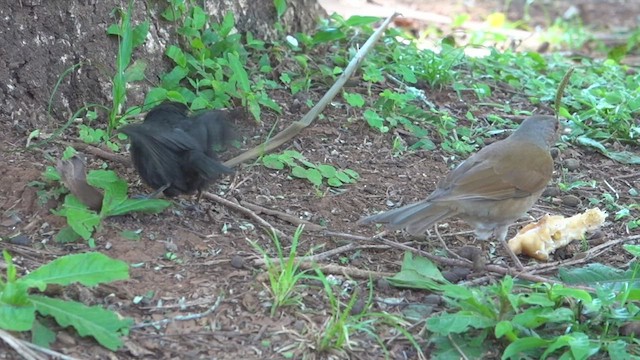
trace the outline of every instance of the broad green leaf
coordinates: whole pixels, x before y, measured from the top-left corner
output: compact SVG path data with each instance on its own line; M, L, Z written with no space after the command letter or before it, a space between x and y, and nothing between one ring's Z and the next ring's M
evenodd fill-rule
M365 101L361 94L357 93L350 93L344 92L343 95L344 98L350 106L360 108L365 105Z
M286 0L274 0L274 4L277 12L277 18L280 19L286 10L287 9L287 5Z
M180 47L179 47L175 45L170 45L167 49L166 51L166 55L176 63L179 67L186 68L187 66L187 61L186 56Z
M72 227L67 225L67 226L63 227L55 236L55 241L59 243L67 243L74 242L82 238L79 234L74 231Z
M199 30L202 30L206 24L207 17L206 14L203 9L199 6L193 6L192 17L192 28Z
M189 73L188 69L184 67L179 66L175 66L169 73L165 74L162 78L162 87L166 89L171 90L175 89L179 87L180 83Z
M239 87L243 92L247 93L251 91L249 79L249 75L245 69L245 65L241 62L238 55L234 53L228 53L227 56L228 61L234 77L238 83Z
M427 329L436 333L445 335L455 333L463 333L473 328L478 329L483 329L495 326L496 322L493 320L482 316L477 313L469 311L460 311L456 313L444 313L437 316L430 317L427 321Z
M335 178L336 178L342 182L347 183L352 183L355 181L344 171L337 171L335 174Z
M346 34L339 29L335 28L326 28L322 30L315 33L312 39L315 44L317 44L326 42L330 42L346 38Z
M496 338L500 338L512 332L513 330L513 326L511 322L507 321L501 321L496 324L494 333Z
M68 225L79 235L86 240L90 238L93 232L100 223L100 217L97 213L86 208L86 206L79 201L74 195L68 194L65 198L62 210L58 213L61 215L67 217Z
M296 167L293 167L291 172L292 176L299 178L307 178L307 170L299 166L294 166Z
M145 111L147 111L151 108L159 104L167 98L167 90L163 88L156 87L151 89L147 94L145 98L144 107Z
M125 80L128 82L139 81L145 78L144 74L147 64L141 60L137 60L127 68L125 72Z
M370 25L382 19L380 17L355 15L350 17L345 21L345 25L349 26L350 27L358 27L368 25Z
M206 109L210 108L211 106L208 100L202 97L203 96L198 96L192 101L191 106L191 110L194 111Z
M518 339L510 344L504 351L502 355L501 359L521 359L524 354L531 354L530 350L544 349L551 341L535 337L526 337L524 338Z
M149 31L150 23L147 19L145 21L141 23L134 27L132 37L132 45L135 49L136 48L143 44L145 41Z
M313 168L306 170L306 177L310 182L316 186L320 186L322 184L323 178L321 174L317 169Z
M36 320L33 324L31 331L32 343L41 346L45 348L49 348L52 343L56 340L56 333L48 328L40 322ZM35 313L35 306L34 311Z
M113 259L99 252L91 252L79 254L67 255L56 259L51 262L40 267L21 278L22 281L29 281L40 282L48 284L68 285L77 282L86 286L91 286L112 281L129 279L128 264L120 260Z
M284 167L284 163L280 160L278 155L272 154L268 154L270 155L263 156L262 159L263 165L268 168L278 170L282 170Z
M336 187L340 187L344 184L337 178L329 178L328 180L327 178L327 183L329 186Z
M321 164L317 166L316 167L325 178L331 178L336 176L336 170L335 166L325 164Z
M0 302L0 328L9 331L26 331L32 328L35 318L35 306L30 303L20 306L15 306Z
M171 205L171 202L163 199L127 199L114 205L109 208L108 216L117 216L135 212L140 212L154 214L161 212Z
M98 306L88 307L80 303L49 298L44 296L32 295L31 298L36 307L36 310L42 315L54 317L58 324L64 327L71 326L82 336L91 336L97 340L102 346L114 351L122 346L121 336L126 333L133 322L132 319L126 318L122 319L115 313L104 309Z

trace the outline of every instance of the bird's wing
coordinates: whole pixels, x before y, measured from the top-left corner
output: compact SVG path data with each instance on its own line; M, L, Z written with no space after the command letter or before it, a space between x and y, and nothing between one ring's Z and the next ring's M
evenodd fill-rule
M488 147L475 154L457 167L439 184L437 190L426 200L435 201L482 200L499 200L526 197L543 189L551 179L553 168L553 161L548 151L532 144L517 144L516 151L508 151L509 146L493 147Z

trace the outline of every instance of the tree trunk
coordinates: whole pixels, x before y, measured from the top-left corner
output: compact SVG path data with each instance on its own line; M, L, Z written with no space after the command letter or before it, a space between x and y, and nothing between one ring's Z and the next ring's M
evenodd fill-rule
M116 37L106 35L106 28L117 20L112 11L117 7L126 6L127 1L113 0L80 0L58 1L24 0L19 1L1 0L4 4L0 5L0 48L2 52L0 60L0 123L4 131L13 130L24 136L35 129L41 129L46 133L58 128L76 111L86 104L101 104L109 106L111 102L111 82L115 69L118 41ZM136 1L134 5L133 25L137 24L150 17L150 32L144 45L133 52L133 59L144 59L148 65L145 74L148 81L133 83L128 89L128 105L141 104L148 88L158 83L158 75L168 70L170 65L164 53L166 45L178 43L173 37L175 25L165 21L159 15L168 3L161 1ZM235 14L237 30L242 33L250 30L255 37L267 40L275 39L277 35L274 26L276 19L276 11L272 1L236 0L207 0L204 7L216 19L221 19L228 10ZM309 32L315 26L317 19L323 12L316 0L287 1L289 7L280 21L288 32ZM53 93L51 119L47 114L48 103ZM70 69L69 74L63 78L57 89L56 84L65 72ZM79 67L71 68L80 63Z

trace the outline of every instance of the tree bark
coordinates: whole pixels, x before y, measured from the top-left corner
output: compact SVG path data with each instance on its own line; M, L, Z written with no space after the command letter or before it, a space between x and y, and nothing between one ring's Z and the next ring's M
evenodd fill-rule
M25 0L18 1L0 0L0 48L3 54L0 58L0 125L4 131L15 131L24 136L37 128L49 133L58 128L76 111L85 105L93 103L111 106L111 80L115 71L118 38L106 34L107 27L118 20L113 14L114 8L126 6L127 1L113 0L79 0L59 1ZM151 21L150 32L144 45L134 51L132 60L144 59L148 65L145 74L148 81L132 83L128 89L127 106L141 104L148 88L158 83L159 75L171 68L170 64L164 53L167 44L176 44L174 24L164 21L159 15L168 3L160 1L136 1L134 5L133 25L138 24L147 18ZM221 19L227 11L233 11L236 21L236 29L242 33L250 30L255 37L267 40L274 40L278 35L275 29L276 11L272 1L236 0L205 0L204 7L214 19ZM291 0L281 22L288 33L309 32L314 28L318 17L325 14L315 0ZM47 116L47 106L53 93L51 117ZM63 78L54 93L58 81L67 69L70 73ZM79 62L83 65L73 69Z

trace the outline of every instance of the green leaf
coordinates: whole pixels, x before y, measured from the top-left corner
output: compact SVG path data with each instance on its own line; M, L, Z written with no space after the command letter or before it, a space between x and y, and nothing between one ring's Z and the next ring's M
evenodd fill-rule
M202 30L206 24L207 18L206 14L202 8L198 6L194 6L193 8L192 17L192 25L191 23L192 28L199 30Z
M512 332L513 330L513 326L511 322L507 321L501 321L496 324L494 333L496 338L500 338Z
M351 169L345 169L341 171L345 173L348 175L353 179L357 180L359 177L359 173Z
M431 317L427 321L427 329L436 333L445 335L455 333L463 333L472 328L481 329L492 327L496 324L494 320L485 317L475 312L469 311L458 311L460 312L450 314L446 313Z
M109 25L109 26L106 31L108 35L112 35L119 36L121 35L121 30L119 26L119 25L114 23L114 24Z
M337 171L335 174L335 178L344 183L352 183L355 181L344 171Z
M191 110L194 111L205 109L207 109L211 107L211 105L208 100L200 96L196 98L195 98L191 104Z
M501 359L508 359L512 358L517 359L521 359L523 354L530 354L528 351L530 350L541 349L545 348L550 342L550 341L535 337L526 337L524 338L518 339L511 343L504 351L502 355Z
M294 166L291 172L292 176L299 178L307 178L307 170L299 166Z
M334 177L335 178L330 178L327 180L327 184L330 186L335 187L340 187L344 184L339 179Z
M326 29L316 32L313 37L313 43L318 44L328 42L332 42L338 40L344 39L347 35L339 29L335 28L326 28Z
M153 214L162 212L165 209L171 205L171 202L163 199L127 199L109 207L108 216L117 216L135 212L140 212Z
M16 306L4 303L0 303L0 328L5 330L14 331L26 331L31 329L35 320L35 306L30 303L20 306Z
M345 25L349 26L350 27L359 27L363 26L370 25L382 19L383 18L371 16L365 16L355 15L350 17L345 21Z
M228 36L231 31L235 26L235 21L234 14L232 11L228 11L225 15L221 24L218 32L221 37L225 37Z
M442 284L448 283L434 264L426 258L418 257L414 259L412 254L406 251L400 272L387 280L394 286L433 290L442 290Z
M320 186L322 184L323 178L322 174L317 169L313 168L306 170L306 177L310 182L316 186Z
M365 101L361 94L357 93L350 93L344 92L343 95L344 98L350 106L360 108L365 105Z
M326 164L321 164L315 167L319 170L323 177L327 178L331 178L336 176L336 169L334 166Z
M265 167L272 169L278 170L282 170L284 167L284 163L280 160L278 155L272 154L267 155L262 157L262 162Z
M236 80L241 90L246 93L250 92L251 88L250 87L249 77L244 67L244 64L240 60L238 55L231 52L227 54L227 58L229 62L229 65L233 74L232 78Z
M56 339L56 333L48 328L40 322L36 320L33 324L32 329L31 327L32 343L33 343L42 347L46 348L50 348L50 346Z
M166 51L166 55L176 63L179 67L186 68L187 66L187 61L186 56L180 47L179 47L175 45L172 45L168 47Z
M616 152L612 152L608 150L600 143L592 139L585 136L580 136L575 140L581 145L592 147L596 149L609 158L618 162L625 164L636 165L640 164L640 156L630 152L626 151Z
M67 243L74 242L82 238L79 234L74 231L72 227L67 225L60 230L58 234L55 235L55 241L59 243Z
M22 281L41 282L47 284L51 284L68 285L77 282L87 286L92 286L103 283L119 280L129 279L128 264L120 260L116 260L98 252L90 252L79 254L67 255L56 259L51 262L40 267L21 278Z
M274 4L277 12L277 18L280 19L286 10L287 9L287 5L286 0L274 0Z
M388 127L384 125L384 119L373 110L369 109L367 109L363 114L363 116L369 125L370 126L378 130L383 133L385 133L389 131Z
M147 94L145 98L144 105L144 109L147 110L159 104L167 98L167 90L163 88L156 87L151 89Z
M114 351L122 346L121 334L127 331L133 322L130 318L121 319L114 312L108 311L98 306L88 307L80 303L49 298L44 296L32 295L31 299L35 305L38 312L43 315L54 317L58 324L64 327L71 326L82 336L91 336L97 340L100 344L110 350Z
M86 240L90 238L93 232L100 223L100 216L95 212L90 210L73 195L68 193L63 204L63 208L60 212L61 215L66 217L69 226L79 235Z
M125 82L139 81L145 78L144 74L147 64L141 60L137 60L127 68L125 72Z
M147 19L145 21L141 23L134 27L132 37L132 44L133 48L137 48L145 42L147 35L149 31L150 23Z
M137 231L128 230L124 230L120 232L120 236L126 239L135 241L140 240L141 237L140 232L141 234L141 230Z
M175 89L179 87L180 83L189 73L188 69L186 67L176 66L169 73L165 74L162 78L162 86L166 89L171 90Z

